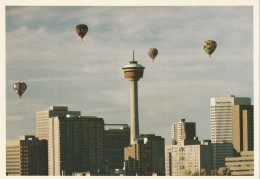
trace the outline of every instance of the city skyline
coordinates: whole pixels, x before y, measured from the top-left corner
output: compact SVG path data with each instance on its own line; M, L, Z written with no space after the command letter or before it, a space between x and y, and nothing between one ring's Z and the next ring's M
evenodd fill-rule
M234 95L238 97L250 97L254 105L253 86L253 7L248 7L37 7L6 7L6 14L6 133L7 140L16 139L18 135L31 134L36 134L36 112L45 110L50 106L65 105L71 110L80 110L83 116L96 116L104 119L106 124L115 123L130 124L130 97L129 82L123 78L122 67L130 62L132 58L132 52L134 48L136 61L145 67L144 78L140 81L138 89L140 134L152 133L164 137L166 145L171 143L171 124L182 118L197 123L196 129L199 140L210 139L210 98L225 95ZM217 48L210 59L203 50L202 43L206 40L215 40L218 44ZM12 88L13 83L19 81L27 83L27 89L20 100ZM76 25L81 23L88 24L89 31L81 42L74 29ZM147 52L150 47L158 48L158 55L153 63L150 59ZM12 48L16 47L15 54Z

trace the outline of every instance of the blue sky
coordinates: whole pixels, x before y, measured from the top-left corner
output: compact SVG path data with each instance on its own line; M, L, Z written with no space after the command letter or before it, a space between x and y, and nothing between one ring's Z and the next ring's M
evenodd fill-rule
M106 123L125 123L130 124L130 85L128 80L124 79L122 67L132 59L132 50L135 49L135 59L145 67L144 76L138 83L140 134L153 133L166 138L166 144L170 144L171 132L171 123L176 122L181 118L185 118L187 122L196 122L197 136L201 139L210 139L210 98L225 95L234 95L238 97L251 97L253 102L253 8L249 6L233 7L224 6L220 7L184 7L178 6L152 7L46 7L30 6L32 7L6 7L6 136L8 140L17 139L19 135L30 134L36 135L36 112L45 110L51 105L63 105L68 106L70 110L80 110L83 115L102 117ZM202 50L202 43L206 40L215 40L218 45L211 58ZM21 100L13 90L13 82L24 81L28 87ZM75 26L82 23L88 25L89 31L82 42L75 32ZM149 59L147 52L150 47L156 47L159 52L154 63Z

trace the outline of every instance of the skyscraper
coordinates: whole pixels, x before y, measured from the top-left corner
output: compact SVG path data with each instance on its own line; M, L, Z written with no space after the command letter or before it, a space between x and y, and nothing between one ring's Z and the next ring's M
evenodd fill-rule
M234 95L230 95L228 96L222 96L218 98L211 98L210 101L211 107L210 111L211 117L211 138L213 154L213 167L214 169L218 169L220 167L224 167L225 165L225 157L232 156L233 156L232 132L232 107L235 105L251 105L251 99L246 97L235 97Z
M180 119L178 123L172 123L172 144L175 145L183 140L188 141L192 141L196 135L196 126L195 122L185 122L185 119Z
M127 65L123 67L124 73L124 77L128 79L130 82L131 89L130 87L131 95L131 127L130 144L134 144L134 140L139 134L139 127L138 108L138 83L139 79L143 77L143 75L144 67L136 62L134 58L134 51L133 53L133 60Z
M10 140L6 141L6 171L7 175L48 175L48 159L47 140L40 140L34 136L32 135L24 135L26 136L21 136L20 135L19 140Z
M103 149L104 153L105 171L105 172L109 174L110 175L115 175L115 169L123 169L124 165L124 147L126 147L130 145L130 129L128 125L126 124L105 124Z
M253 151L254 149L254 124L253 105L234 105L232 108L232 116L233 126L233 130L232 134L233 134L232 138L235 155L239 154L242 151Z
M72 116L68 115L64 117L55 117L49 118L49 138L48 147L49 155L48 157L49 175L57 176L64 175L69 175L71 176L73 172L90 172L91 175L98 175L102 173L104 168L103 147L102 148L103 142L104 122L102 118L100 118L89 116Z
M68 114L75 115L79 116L80 115L80 111L68 111L68 107L64 106L50 106L48 110L49 111L44 111L36 112L37 131L37 137L40 139L44 139L48 140L49 139L48 132L48 121L50 117L53 117L58 116L63 117L67 115Z

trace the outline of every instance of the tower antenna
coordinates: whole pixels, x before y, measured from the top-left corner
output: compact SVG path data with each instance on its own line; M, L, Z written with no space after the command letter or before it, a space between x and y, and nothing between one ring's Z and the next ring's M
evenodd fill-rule
M135 60L134 55L134 49L133 52L133 62Z

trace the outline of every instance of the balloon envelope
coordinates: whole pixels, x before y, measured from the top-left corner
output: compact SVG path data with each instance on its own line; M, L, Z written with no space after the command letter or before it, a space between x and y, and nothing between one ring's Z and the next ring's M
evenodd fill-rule
M76 33L78 34L81 39L87 34L88 30L88 26L84 24L80 24L76 26L75 29Z
M206 53L210 56L215 50L217 46L217 43L215 41L211 40L206 40L208 41L204 41L203 44L203 48Z
M151 59L154 60L155 58L158 54L158 50L155 48L151 48L148 50L148 54Z
M17 82L16 84L15 82L13 87L14 91L20 96L20 99L22 95L25 91L27 87L27 85L23 82Z

